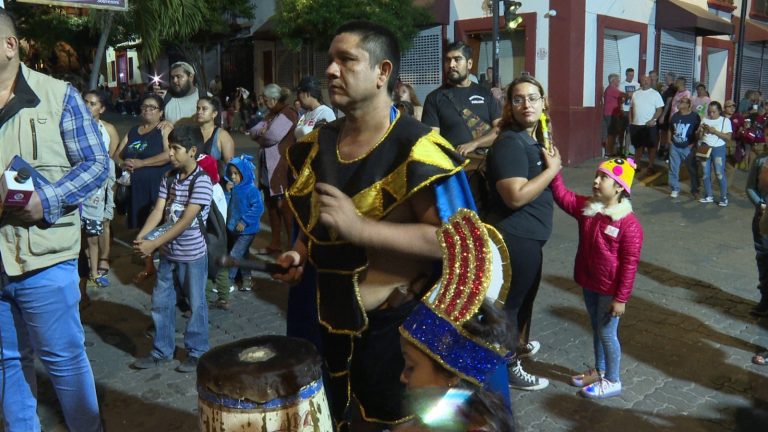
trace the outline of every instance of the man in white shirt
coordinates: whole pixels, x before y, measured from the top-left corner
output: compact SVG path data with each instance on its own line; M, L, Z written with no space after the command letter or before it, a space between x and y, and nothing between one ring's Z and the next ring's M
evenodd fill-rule
M621 118L618 125L619 129L617 135L620 146L619 148L624 148L623 144L624 138L624 132L630 120L629 116L632 94L641 87L634 78L635 74L635 70L632 68L627 68L625 72L625 80L621 81L618 87L621 92L625 93L624 101L621 106Z
M193 122L197 107L197 102L200 96L199 91L195 84L195 70L189 63L181 61L172 64L170 68L170 85L167 91L159 90L159 86L155 86L154 91L162 96L164 101L164 115L166 120L175 125L180 120Z
M640 161L644 147L648 152L649 165L645 174L650 174L654 172L654 167L658 137L657 122L662 113L664 103L660 95L655 89L651 88L651 80L649 76L645 75L640 80L641 86L640 90L635 91L632 97L630 115L631 113L630 135L632 143L636 149L636 153L635 157L636 161Z

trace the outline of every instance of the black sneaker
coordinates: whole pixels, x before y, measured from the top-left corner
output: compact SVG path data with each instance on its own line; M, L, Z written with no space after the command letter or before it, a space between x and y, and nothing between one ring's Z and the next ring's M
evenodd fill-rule
M529 391L538 390L548 387L549 382L546 378L542 378L529 374L523 370L520 359L515 359L508 365L509 377L509 384L510 388Z
M754 316L761 317L768 317L768 295L762 295L760 302L756 306L750 310L750 314Z
M199 362L199 358L194 356L190 355L183 361L181 363L175 370L182 373L188 373L195 372L197 368Z
M150 354L144 357L136 359L131 365L132 368L141 370L146 369L156 368L172 362L172 359L162 359L155 357Z

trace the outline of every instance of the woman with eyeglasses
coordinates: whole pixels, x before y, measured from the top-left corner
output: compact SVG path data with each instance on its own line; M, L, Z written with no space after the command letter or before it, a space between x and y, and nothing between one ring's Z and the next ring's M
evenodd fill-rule
M131 128L121 142L117 150L117 154L122 162L120 166L122 170L130 173L130 191L127 206L127 213L126 222L129 229L141 228L146 220L158 196L161 180L170 167L168 136L173 128L169 122L162 122L162 126L158 128L163 118L163 99L154 93L145 97L140 105L141 123ZM144 269L133 278L134 283L140 283L156 273L151 256L144 259Z
M523 370L520 359L535 354L540 348L540 343L529 339L533 304L540 284L543 260L542 249L552 232L553 208L553 199L549 184L561 168L560 156L556 149L552 149L551 165L547 165L542 154L544 150L544 134L540 125L541 114L547 110L543 86L531 76L523 76L513 81L508 87L500 125L500 133L487 155L487 177L492 195L488 221L500 231L509 250L512 276L505 308L509 321L517 326L519 344L516 355L509 364L510 386L521 390L538 390L548 386L548 380L528 374Z

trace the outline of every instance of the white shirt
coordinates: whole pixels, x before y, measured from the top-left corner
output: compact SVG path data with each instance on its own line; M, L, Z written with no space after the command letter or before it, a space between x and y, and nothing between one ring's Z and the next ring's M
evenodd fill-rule
M195 89L192 93L186 96L180 98L172 97L164 107L164 113L165 119L175 124L179 119L190 118L196 113L199 96L197 89Z
M732 126L730 120L722 116L718 117L720 118L714 119L707 118L702 119L702 124L706 124L715 130L724 133L732 133ZM703 133L702 141L712 147L719 147L725 145L726 141L712 133Z
M628 82L625 80L619 83L619 90L627 94L627 96L621 109L625 112L627 112L630 110L631 98L633 93L641 88L637 81L632 82Z
M325 105L320 105L315 109L304 114L298 122L294 132L297 139L302 137L312 131L317 123L323 120L330 122L334 121L336 117L332 109Z
M646 90L641 89L634 92L632 99L632 119L631 124L636 125L644 125L653 118L657 108L663 108L665 105L660 95L653 87Z

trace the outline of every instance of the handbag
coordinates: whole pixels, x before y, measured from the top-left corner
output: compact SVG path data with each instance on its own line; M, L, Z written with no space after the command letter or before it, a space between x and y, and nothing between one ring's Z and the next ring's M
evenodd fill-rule
M706 160L710 157L712 149L709 145L703 142L700 142L696 150L696 155L697 159L702 160Z
M701 161L705 161L705 160L709 159L710 155L711 155L712 147L704 142L700 142L696 150L696 158ZM724 117L721 125L720 132L724 129L725 118Z

